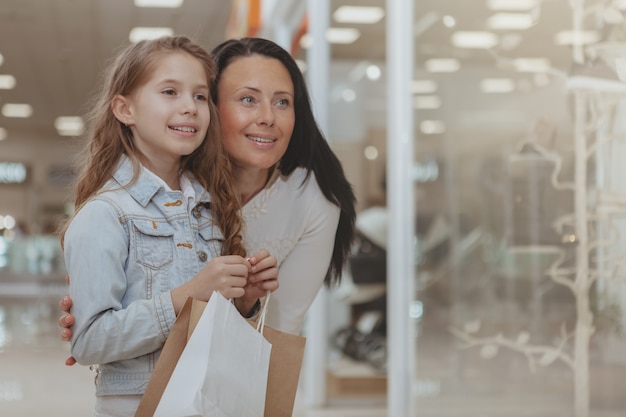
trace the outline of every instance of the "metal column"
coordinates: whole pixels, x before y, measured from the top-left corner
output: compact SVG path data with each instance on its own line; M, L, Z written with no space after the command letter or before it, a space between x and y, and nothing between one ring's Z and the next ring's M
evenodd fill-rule
M411 413L411 388L414 382L415 341L413 336L414 332L409 315L410 305L414 297L414 260L415 218L412 168L414 156L413 113L410 88L414 63L413 48L413 0L387 0L387 43L386 47L387 59L387 86L388 96L387 119L387 176L388 180L387 193L389 223L387 257L387 295L388 299L387 340L389 354L388 361L388 417L409 417Z
M308 88L311 95L312 105L318 125L324 134L328 133L329 77L330 55L329 46L326 39L326 32L329 25L330 7L329 0L307 0L307 11L309 22L309 33L313 41L312 45L307 49L308 77ZM323 287L308 312L306 331L307 340L303 368L304 401L308 407L320 407L325 405L327 401L326 382L328 355L328 291Z

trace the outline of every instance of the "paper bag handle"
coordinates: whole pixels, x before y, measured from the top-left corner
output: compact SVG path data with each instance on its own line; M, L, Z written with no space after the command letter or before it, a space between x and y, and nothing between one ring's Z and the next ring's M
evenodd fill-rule
M270 299L271 291L268 290L266 293L265 301L262 306L261 310L259 314L259 318L257 322L257 326L256 329L259 333L263 334L263 330L265 323L265 319L267 310L267 306L269 302Z

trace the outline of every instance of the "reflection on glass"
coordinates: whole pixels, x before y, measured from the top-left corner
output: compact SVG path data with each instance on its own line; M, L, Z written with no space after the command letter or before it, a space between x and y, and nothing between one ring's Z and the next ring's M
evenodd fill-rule
M17 381L9 380L0 380L0 403L5 402L10 402L19 401L23 400L24 395L23 391L23 387L21 383Z
M443 108L416 112L417 124L424 134L416 134L417 147L441 156L438 181L416 184L418 228L421 243L420 225L440 215L448 225L447 254L424 253L417 275L429 283L418 287L416 298L424 304L417 345L417 388L426 381L438 381L440 389L428 395L416 388L417 416L441 415L459 417L482 415L533 416L618 417L626 408L626 400L619 388L626 374L626 280L626 167L626 89L618 73L626 50L626 31L612 1L594 5L603 17L596 27L587 20L572 22L572 13L580 18L590 11L591 3L559 1L532 4L533 25L519 32L516 42L490 49L490 59L482 60L477 53L463 50L464 63L472 59L473 69L464 64L453 79L447 74L428 74L427 60L446 59L460 50L445 54L424 53L419 57L417 78L436 75ZM436 10L461 16L473 12L460 2L453 10L440 10L434 2L423 6L417 2L417 17ZM423 32L418 39L423 51L439 42L436 32ZM547 43L533 50L526 49L529 40L542 30ZM482 79L498 81L484 90L502 94L487 94L479 88ZM445 127L433 141L434 124L439 119ZM468 30L460 19L455 30ZM557 38L569 46L563 47L551 42Z
M5 309L1 307L0 308L0 350L5 347L5 346L7 342L7 336L6 331L7 333L5 317L6 319L6 316Z

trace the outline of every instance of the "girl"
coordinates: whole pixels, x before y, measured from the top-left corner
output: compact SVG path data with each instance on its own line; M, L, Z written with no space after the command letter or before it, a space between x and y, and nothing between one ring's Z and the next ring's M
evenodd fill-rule
M210 86L215 74L213 61L205 51L185 37L171 37L134 44L122 51L111 67L100 98L93 111L88 156L76 187L76 211L63 232L65 261L71 280L70 289L76 321L70 351L80 364L97 364L95 416L130 416L134 414L176 315L188 296L207 301L214 291L219 291L227 298L233 298L240 312L246 315L264 293L277 288L276 258L261 250L248 263L242 243L238 198L233 189L230 165L222 149L215 109L210 98Z

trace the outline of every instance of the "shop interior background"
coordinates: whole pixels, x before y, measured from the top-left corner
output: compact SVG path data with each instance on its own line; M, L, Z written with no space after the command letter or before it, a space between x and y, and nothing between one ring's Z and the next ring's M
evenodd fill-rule
M626 86L626 1L620 0L414 0L414 79L410 86L414 119L415 295L410 313L416 336L414 395L415 416L622 417L626 404L620 388L626 379L624 329L626 314L623 265L626 204L624 131ZM73 166L81 141L81 121L105 64L136 27L164 27L192 37L209 49L250 22L230 19L257 1L178 0L179 8L139 7L141 0L2 0L0 7L0 372L0 415L37 416L52 409L69 416L89 413L93 390L88 369L63 366L68 347L59 340L57 301L67 290L56 228L71 211ZM329 42L331 56L327 138L341 159L358 196L360 237L340 288L332 290L328 328L327 393L330 416L360 409L360 416L386 416L386 271L385 267L387 139L386 26L385 1L332 0ZM292 50L306 74L307 39L303 24L304 0L261 1L275 7L259 33L274 37L277 32L267 29L285 24L293 37ZM375 23L354 23L355 6L373 7Z

